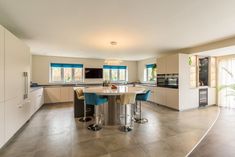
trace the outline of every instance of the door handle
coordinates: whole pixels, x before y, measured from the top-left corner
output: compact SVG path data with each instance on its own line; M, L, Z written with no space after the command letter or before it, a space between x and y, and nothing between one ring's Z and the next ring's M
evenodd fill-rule
M24 88L24 94L23 98L26 99L28 98L28 72L23 72L24 80L24 86L25 90Z

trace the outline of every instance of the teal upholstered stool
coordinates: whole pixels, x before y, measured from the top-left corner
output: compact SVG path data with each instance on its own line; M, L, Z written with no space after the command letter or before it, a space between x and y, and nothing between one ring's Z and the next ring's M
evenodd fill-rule
M143 124L148 122L148 120L147 119L142 117L142 101L147 101L150 95L151 91L149 90L145 93L141 94L137 94L136 98L136 102L137 104L135 105L138 105L138 101L140 105L139 110L139 117L135 118L135 122L138 123L139 123Z
M102 129L101 116L101 114L99 114L98 109L99 109L98 106L101 105L108 103L108 100L106 98L96 95L98 94L92 93L85 93L84 96L85 96L85 100L86 104L93 105L95 106L94 116L95 118L95 123L88 126L89 131L90 130L97 131L101 129Z

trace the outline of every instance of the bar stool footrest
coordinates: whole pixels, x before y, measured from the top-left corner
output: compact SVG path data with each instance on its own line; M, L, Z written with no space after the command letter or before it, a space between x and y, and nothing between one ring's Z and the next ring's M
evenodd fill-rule
M123 132L129 132L133 130L133 127L129 126L127 126L123 125L125 126L120 126L119 130Z
M81 122L87 122L92 120L92 118L88 117L83 117L78 120Z
M96 124L92 124L87 127L89 129L87 130L98 131L102 129L102 127L100 125Z
M133 121L140 124L144 124L148 122L148 119L144 118L138 119L140 118L135 118L135 121Z

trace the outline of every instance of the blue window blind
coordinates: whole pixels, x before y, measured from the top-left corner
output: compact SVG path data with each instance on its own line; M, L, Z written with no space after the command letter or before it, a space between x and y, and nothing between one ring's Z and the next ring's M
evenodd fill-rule
M123 66L111 65L103 65L103 69L127 69L127 66Z
M83 64L71 64L57 63L51 63L51 67L64 68L83 68Z
M156 66L156 64L148 64L147 63L146 68L155 68Z

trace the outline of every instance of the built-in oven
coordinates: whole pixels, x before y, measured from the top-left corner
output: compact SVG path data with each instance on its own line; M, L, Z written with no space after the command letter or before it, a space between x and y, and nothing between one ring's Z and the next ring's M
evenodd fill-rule
M178 74L167 74L166 77L166 86L170 88L178 88Z
M166 83L166 79L165 74L157 74L157 86L160 87L165 87Z
M158 74L157 77L157 86L159 87L174 88L178 88L178 74Z

